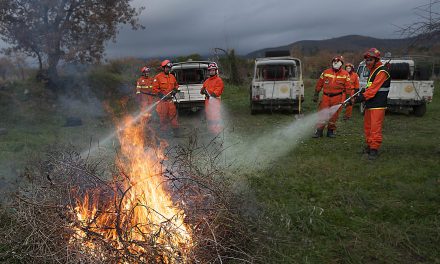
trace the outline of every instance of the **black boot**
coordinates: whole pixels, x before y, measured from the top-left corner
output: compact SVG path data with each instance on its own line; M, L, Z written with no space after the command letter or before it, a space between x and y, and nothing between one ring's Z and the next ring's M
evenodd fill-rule
M362 151L362 154L369 154L370 152L370 147L369 146L365 146Z
M327 137L334 138L336 137L335 132L334 134L334 130L330 129L328 129L327 133Z
M323 129L316 129L316 130L313 136L311 137L314 138L318 138L323 137Z
M376 149L370 149L369 153L368 154L368 158L369 160L373 160L377 159L378 155L378 150Z

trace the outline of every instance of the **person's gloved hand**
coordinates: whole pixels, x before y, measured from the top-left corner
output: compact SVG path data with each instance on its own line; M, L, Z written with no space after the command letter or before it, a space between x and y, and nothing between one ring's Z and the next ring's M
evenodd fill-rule
M176 88L172 90L171 94L173 97L176 93L177 95L178 89Z
M359 103L366 100L365 99L365 98L361 92L356 98L355 97L354 103Z
M312 100L314 101L312 102L316 102L314 103L318 102L319 98L319 93L315 92L315 93Z
M200 92L200 94L203 94L201 95L205 94L206 96L207 92L205 87L203 87Z
M353 100L351 97L351 99L347 101L344 105L345 107L353 105Z
M211 93L210 96L214 98L217 98L217 95L215 93Z

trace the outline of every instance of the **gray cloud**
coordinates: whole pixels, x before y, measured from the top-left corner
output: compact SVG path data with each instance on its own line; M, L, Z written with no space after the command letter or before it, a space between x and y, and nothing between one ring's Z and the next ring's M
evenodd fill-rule
M133 5L146 7L141 16L141 22L146 26L145 30L133 31L128 26L122 27L115 43L108 43L106 52L108 57L123 57L128 56L147 57L183 55L191 53L212 54L212 48L216 47L225 48L234 48L240 54L245 54L257 49L285 45L296 41L309 39L316 40L331 38L352 34L357 34L381 38L399 38L398 29L395 25L402 26L408 24L417 19L413 8L429 2L429 0L370 0L366 1L350 0L267 0L263 1L247 0L134 0Z
M135 1L138 6L143 5L147 7L141 18L142 23L147 26L146 30L134 32L127 28L123 28L115 43L110 44L107 51L108 57L131 56L140 56L145 57L182 55L191 53L210 54L213 47L229 48L235 48L239 54L244 54L257 49L288 44L299 40L312 39L318 40L352 34L357 34L381 38L399 38L396 25L402 26L410 23L416 19L413 8L427 3L427 0L373 0L365 1L343 0L332 1L316 0L268 0L264 1L246 0L225 0L221 1L205 0L165 0Z

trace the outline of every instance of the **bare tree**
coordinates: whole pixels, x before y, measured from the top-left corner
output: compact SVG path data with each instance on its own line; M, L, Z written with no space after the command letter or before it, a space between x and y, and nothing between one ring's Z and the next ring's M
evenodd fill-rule
M103 55L106 41L115 39L120 24L130 24L133 29L141 28L138 17L144 8L135 8L130 5L131 0L109 0L103 1L94 0L0 0L0 35L2 40L11 45L5 52L21 51L38 59L40 72L46 69L50 79L57 79L57 65L62 60L67 61L92 62L99 61Z
M416 39L421 39L432 38L440 35L440 0L429 0L429 3L415 7L414 10L419 19L415 22L409 25L404 26L400 27L399 31L403 36L410 37L416 37Z

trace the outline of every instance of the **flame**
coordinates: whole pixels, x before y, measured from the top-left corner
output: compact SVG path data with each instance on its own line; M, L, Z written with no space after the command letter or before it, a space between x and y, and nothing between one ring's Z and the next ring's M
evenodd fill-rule
M175 206L170 195L164 185L165 179L163 178L161 161L165 159L162 142L162 148L151 148L145 146L145 137L142 122L135 122L134 118L127 116L118 127L118 136L121 147L116 163L119 169L123 168L122 175L114 178L114 189L112 197L108 197L102 190L92 190L82 196L78 194L76 190L72 192L77 201L74 209L75 219L80 225L75 227L71 241L80 242L82 249L97 257L106 259L100 252L100 246L94 242L98 239L118 249L128 249L131 254L146 254L146 246L158 247L165 251L160 260L166 263L175 263L177 258L181 263L192 247L192 239L190 230L184 222L185 215L182 210ZM148 256L143 259L149 262ZM89 239L92 235L95 239Z

